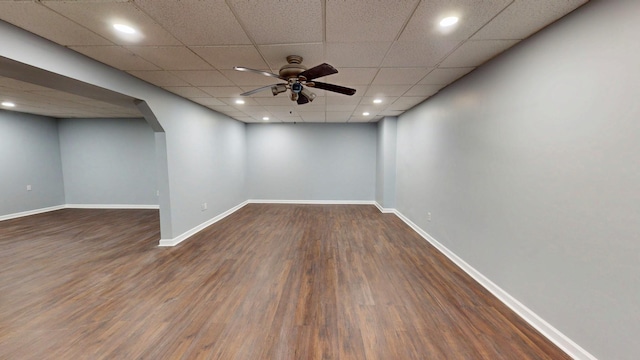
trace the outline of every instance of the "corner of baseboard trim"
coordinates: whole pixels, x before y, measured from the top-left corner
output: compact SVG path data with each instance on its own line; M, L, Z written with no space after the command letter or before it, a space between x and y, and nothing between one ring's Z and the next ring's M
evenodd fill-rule
M395 214L397 213L396 209L390 208L385 208L380 205L376 200L374 203L374 204L378 209L381 213L391 213Z
M147 209L159 209L159 205L147 204L65 204L63 207L73 209L138 209L142 210Z
M171 239L160 239L158 246L163 247L170 247L175 246L204 229L230 215L236 211L243 207L250 202L247 200L208 220L183 233L176 237Z
M470 276L478 283L490 292L503 303L548 339L570 356L575 359L582 360L596 360L598 359L581 347L530 309L516 299L462 259L410 220L396 209L384 209L395 214L417 233L453 262ZM383 208L376 203L382 213Z
M248 203L265 204L285 204L318 205L374 205L376 201L364 200L288 200L266 199L251 199L247 200Z
M59 210L66 208L66 205L57 205L55 206L54 206L43 208L14 213L0 216L0 221L10 220L13 219L28 216L33 215Z

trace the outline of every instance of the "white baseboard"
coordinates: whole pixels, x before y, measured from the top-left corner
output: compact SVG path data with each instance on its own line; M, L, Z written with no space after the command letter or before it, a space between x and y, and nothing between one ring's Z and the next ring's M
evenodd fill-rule
M203 223L189 230L174 238L170 239L161 239L159 242L159 246L166 247L176 246L176 245L199 232L200 231L213 224L228 216L243 207L249 203L248 201L244 201L238 205L226 211Z
M381 213L391 213L396 214L397 212L395 209L391 208L384 208L376 201L375 200L374 204L378 209Z
M4 215L0 215L0 221L8 220L16 218L28 216L58 210L70 208L71 209L159 209L159 205L144 205L122 204L64 204L50 207L37 209L16 213Z
M409 226L437 249L451 260L460 268L495 296L502 302L557 346L573 358L580 360L597 360L596 358L565 335L548 323L527 307L514 298L508 293L471 266L446 247L440 243L401 213L395 209L388 209L395 214ZM378 209L382 209L378 204Z
M55 206L37 209L22 212L4 215L0 215L0 221L8 220L27 216L39 214L52 211L64 209L66 205L59 205Z
M159 205L132 204L66 204L64 208L81 209L159 209Z
M277 204L300 204L323 205L336 205L334 204L343 205L374 205L375 201L357 200L285 200L263 199L251 199L247 201L250 203Z

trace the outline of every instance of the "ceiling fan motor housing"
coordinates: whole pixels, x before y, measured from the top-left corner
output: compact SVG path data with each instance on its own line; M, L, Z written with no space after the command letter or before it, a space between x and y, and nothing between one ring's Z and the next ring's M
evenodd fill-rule
M279 75L283 78L289 79L291 78L295 78L301 73L308 69L303 65L301 64L303 57L296 55L289 55L286 59L288 64L281 67L279 71Z

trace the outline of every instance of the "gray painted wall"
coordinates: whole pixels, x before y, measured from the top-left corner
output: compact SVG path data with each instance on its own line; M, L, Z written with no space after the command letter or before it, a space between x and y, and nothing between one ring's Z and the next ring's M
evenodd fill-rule
M0 51L1 56L146 101L165 131L167 169L159 172L168 175L168 181L160 182L161 197L160 201L161 235L165 239L172 239L228 210L247 199L244 183L244 171L246 167L244 124L184 99L131 76L8 24L0 21L0 38L4 39ZM208 211L200 211L202 202L208 202Z
M637 359L640 352L640 212L640 69L640 20L640 1L592 1L577 11L446 89L425 103L400 116L398 126L397 209L486 276L599 359ZM427 221L426 212L432 212L432 222Z
M55 206L64 205L64 190L56 119L51 118L8 111L0 110L0 216L12 214ZM27 191L27 185L31 185L33 190Z
M65 192L66 204L115 204L138 205L157 205L156 160L154 132L143 118L136 119L60 119L58 125Z
M376 173L376 200L378 204L384 208L395 208L396 165L397 117L386 117L378 122L377 160Z
M376 150L376 124L247 124L249 199L301 200L373 200L375 196Z

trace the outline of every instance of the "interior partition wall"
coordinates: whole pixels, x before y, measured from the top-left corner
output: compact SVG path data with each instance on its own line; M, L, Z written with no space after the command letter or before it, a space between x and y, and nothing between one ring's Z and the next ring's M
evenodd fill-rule
M640 91L639 1L592 1L399 117L397 132L396 206L399 211L477 270L564 334L600 359L636 359L640 351L640 244L640 106L637 97Z

